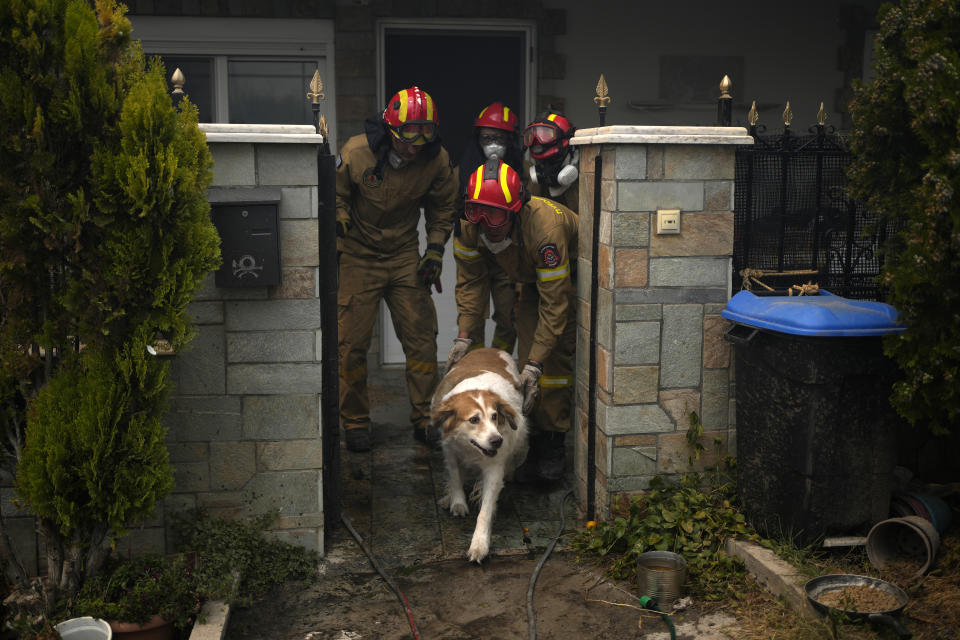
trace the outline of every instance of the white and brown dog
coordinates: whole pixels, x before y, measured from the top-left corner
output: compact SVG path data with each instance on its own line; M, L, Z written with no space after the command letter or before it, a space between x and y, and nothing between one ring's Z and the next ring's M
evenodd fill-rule
M493 348L482 348L468 352L447 372L434 393L431 409L431 424L435 430L439 430L447 473L447 493L441 501L441 506L448 507L454 516L465 516L469 511L463 487L463 470L478 469L481 474L471 494L471 500L480 502L480 509L467 557L471 561L479 563L488 555L492 525L498 497L502 489L505 475L512 472L523 460L527 449L527 423L522 413L523 395L519 387L519 375L512 357L504 351Z

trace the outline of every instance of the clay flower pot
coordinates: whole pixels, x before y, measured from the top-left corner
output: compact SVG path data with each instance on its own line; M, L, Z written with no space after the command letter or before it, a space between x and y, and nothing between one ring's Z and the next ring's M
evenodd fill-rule
M112 630L112 635L115 640L172 640L174 631L172 623L159 615L155 615L149 620L143 624L114 621L108 621Z

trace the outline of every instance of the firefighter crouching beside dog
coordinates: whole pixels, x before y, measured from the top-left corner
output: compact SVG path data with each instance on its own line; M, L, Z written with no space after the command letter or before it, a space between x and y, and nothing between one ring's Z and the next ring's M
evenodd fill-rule
M517 470L517 481L557 480L562 477L564 466L564 436L571 426L573 367L576 339L576 266L578 243L578 215L566 207L545 198L527 196L517 173L501 160L493 159L473 171L468 182L460 237L454 239L453 248L457 266L458 335L448 356L447 367L452 366L471 346L469 337L484 320L483 314L489 295L485 256L493 253L497 262L518 286L519 296L516 318L519 361L522 365L521 378L524 394L524 412L532 424L528 458Z
M340 369L339 376L340 417L349 451L365 451L371 449L367 369L367 357L380 299L385 300L405 356L405 373L412 410L410 416L416 440L426 441L431 395L437 383L437 316L430 289L433 284L438 290L444 246L452 230L456 208L458 180L446 150L440 145L437 109L430 95L414 86L394 94L381 114L365 122L365 134L350 137L338 156L336 175L337 228L339 260L338 320ZM427 246L423 257L419 253L418 225L421 205L424 209Z

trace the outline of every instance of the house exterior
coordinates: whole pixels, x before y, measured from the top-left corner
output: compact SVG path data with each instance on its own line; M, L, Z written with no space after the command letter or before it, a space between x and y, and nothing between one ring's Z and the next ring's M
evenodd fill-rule
M332 153L398 90L415 83L431 93L439 106L442 138L455 159L468 141L473 118L483 106L498 99L508 103L528 122L549 105L563 112L583 131L600 125L595 95L601 73L610 91L604 123L619 126L714 126L720 81L726 74L732 82L734 128L745 126L748 108L755 101L761 124L776 130L789 100L797 131L815 122L821 101L830 124L842 129L850 125L846 107L853 81L870 77L871 37L880 0L815 0L807 5L769 8L744 0L718 3L694 0L660 3L619 0L497 0L493 2L372 0L129 0L130 20L143 49L186 74L185 91L200 108L216 163L214 200L227 204L237 192L277 204L282 284L229 290L208 281L192 308L200 333L191 351L177 356L171 448L178 484L165 509L198 505L232 516L282 504L276 535L322 551L324 522L320 461L319 289L315 152L319 137L280 125L311 125L308 83L316 70L323 80L321 111L329 124ZM607 261L606 286L616 293L617 255L626 274L634 273L632 260L657 249L627 240L637 230L616 225L640 215L610 194L633 183L664 178L663 171L697 171L691 150L706 150L711 162L698 215L715 226L733 207L731 146L654 144L642 137L609 148L597 131L581 141L581 210L593 203L593 158L600 154L605 164L602 206L609 213L598 257ZM701 307L691 315L682 307L654 310L636 290L629 306L606 303L606 320L642 353L652 322L694 322L701 347L709 347L667 407L657 414L677 431L681 403L710 400L710 416L729 450L734 436L729 360L721 343L719 311L731 292L712 280L709 299L676 298ZM601 367L602 396L618 415L644 410L617 407L651 402L616 393L618 379L658 396L643 378L654 373L640 366L617 368L613 346ZM631 455L658 456L657 435L631 433L602 445L608 471ZM384 309L370 362L374 367L400 364L403 356ZM441 328L438 343L442 359L456 329L452 294L436 298ZM143 530L131 552L166 548L162 513ZM627 492L644 489L645 471L605 489ZM448 250L443 289L452 293L456 268ZM586 340L589 295L582 291L581 342ZM585 405L585 381L578 381L578 406ZM740 132L727 131L728 140L740 140ZM580 355L578 376L588 367ZM727 249L716 249L717 264Z

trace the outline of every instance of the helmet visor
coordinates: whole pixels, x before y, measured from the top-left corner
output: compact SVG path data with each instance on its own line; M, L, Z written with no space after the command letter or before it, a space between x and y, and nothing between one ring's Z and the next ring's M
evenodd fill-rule
M437 125L433 122L408 122L396 127L391 127L391 129L398 139L407 143L421 144L432 141L437 136Z
M530 147L537 145L541 145L545 146L553 143L557 140L559 133L559 129L555 126L551 126L543 124L536 124L528 127L524 132L524 137L523 141L525 146Z
M510 212L501 208L484 205L474 202L466 202L464 213L466 219L473 224L485 224L488 228L495 229L505 226L510 221Z

